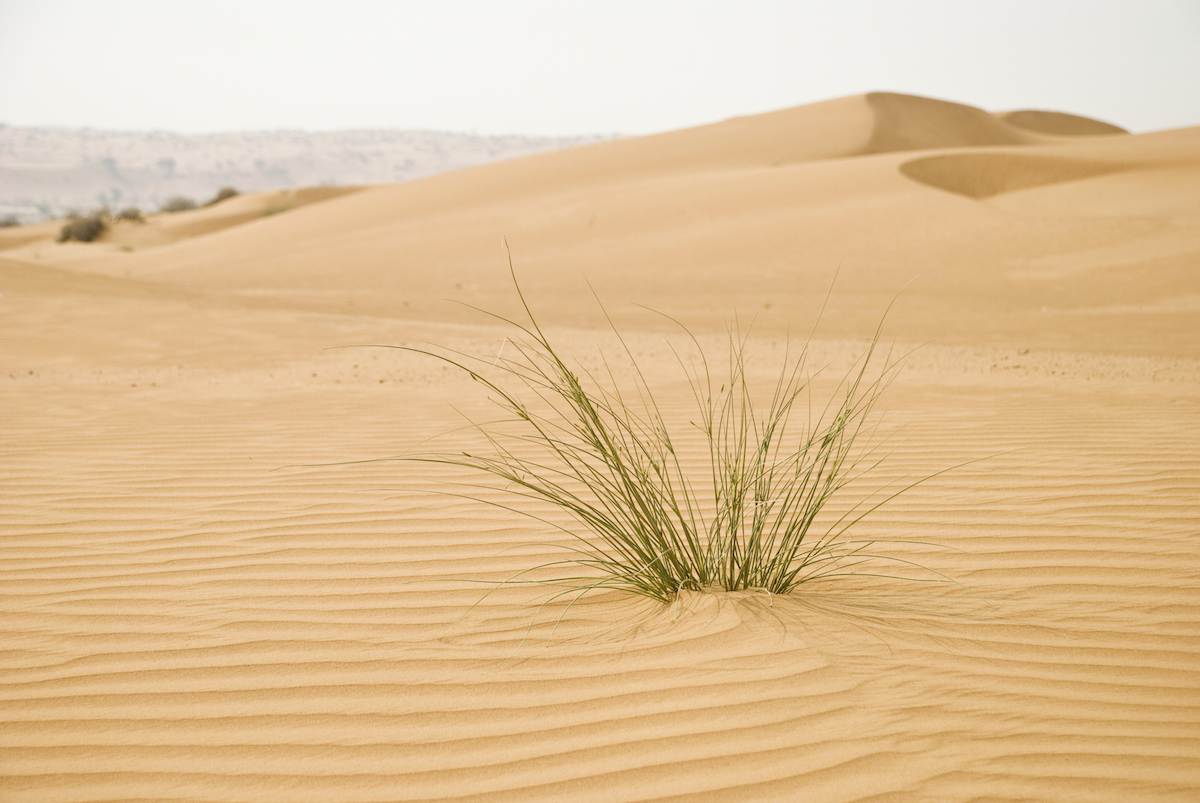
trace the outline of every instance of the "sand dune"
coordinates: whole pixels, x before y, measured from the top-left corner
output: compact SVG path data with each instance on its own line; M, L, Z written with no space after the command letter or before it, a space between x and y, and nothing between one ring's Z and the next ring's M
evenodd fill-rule
M8 426L0 466L6 514L1 520L0 795L4 800L355 801L773 801L1187 801L1200 791L1200 449L1200 129L1118 136L1100 124L1046 112L996 114L940 101L877 93L640 139L610 142L325 198L263 217L278 198L256 195L151 222L139 243L118 229L107 244L53 244L54 231L0 241L0 399ZM508 235L527 295L561 346L590 367L619 354L582 276L607 302L687 451L697 449L689 394L663 336L671 328L636 302L680 316L713 348L734 313L754 323L755 375L767 382L789 331L806 333L838 267L841 271L813 347L813 364L845 368L902 287L887 329L902 350L922 342L881 402L896 450L860 487L870 490L984 457L928 481L866 518L855 531L962 584L926 583L865 576L827 580L792 595L685 593L671 607L609 592L538 608L535 590L508 586L482 600L481 586L561 555L565 534L500 508L445 496L446 482L470 481L460 469L360 461L396 455L491 409L476 385L423 356L388 349L329 349L353 343L443 344L470 354L496 355L511 332L452 301L514 311L499 236Z
M1069 259L1074 249L1118 248L1159 252L1178 237L1191 237L1195 195L1184 181L1168 193L1172 177L1194 169L1200 158L1200 128L1131 136L1078 137L1022 145L966 147L961 144L1003 125L957 104L872 94L654 137L618 141L490 165L415 182L367 190L246 226L152 250L109 253L79 268L112 275L151 278L199 290L226 292L329 312L352 310L373 315L470 320L444 303L447 298L489 307L510 303L506 274L496 266L499 237L511 239L523 277L552 296L588 296L585 275L621 319L632 300L667 312L723 318L734 308L774 329L790 326L796 311L816 311L839 268L841 280L827 319L832 334L859 334L872 324L877 309L906 287L893 316L897 331L912 339L971 344L985 331L989 344L1162 354L1158 319L1079 314L1124 303L1156 308L1185 288L1197 289L1187 254L1157 267L1151 277L1138 259L1109 267L1107 278L1087 283L1030 282L1025 266L1049 258ZM891 108L893 142L917 143L922 126L903 122L928 114L928 131L946 130L955 147L863 154L880 130L871 108ZM1200 340L1172 324L1170 354L1200 355ZM586 306L549 304L546 314L565 324L596 313ZM26 260L59 261L56 250L26 246ZM1064 190L1080 197L1070 205L1054 202ZM1155 207L1146 216L1139 196Z
M38 260L45 254L56 264L93 263L100 253L128 253L139 249L154 248L239 226L270 216L359 191L360 187L315 187L311 188L268 191L238 195L219 203L181 212L149 214L139 221L117 219L108 221L106 228L92 245L85 246L69 243L47 251L47 247L56 244L64 222L58 221L0 229L0 252L11 258Z

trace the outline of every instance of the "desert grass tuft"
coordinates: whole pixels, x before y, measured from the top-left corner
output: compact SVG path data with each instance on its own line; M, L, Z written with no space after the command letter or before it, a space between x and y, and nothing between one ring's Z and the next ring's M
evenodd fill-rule
M814 411L812 375L806 368L810 341L787 351L772 387L752 389L747 365L749 338L733 327L718 371L695 336L680 324L684 345L671 347L696 404L695 426L708 453L700 470L677 450L677 442L629 346L612 325L632 377L623 390L607 356L600 377L568 362L538 323L518 283L509 254L509 268L527 323L479 310L512 328L513 334L494 358L474 357L458 351L391 346L437 358L465 372L504 414L496 421L469 424L487 447L481 450L409 454L399 459L469 468L491 477L515 504L489 502L552 524L524 504L531 501L569 513L580 528L564 531L575 539L563 560L538 566L499 584L534 583L554 586L550 599L600 589L617 589L670 604L682 590L761 591L782 596L815 579L872 572L863 565L880 560L912 565L906 560L876 553L876 541L854 540L849 532L864 516L917 483L871 495L822 518L834 499L886 457L878 439L876 405L902 361L881 348L881 326L828 401ZM553 580L529 579L533 570L555 569Z

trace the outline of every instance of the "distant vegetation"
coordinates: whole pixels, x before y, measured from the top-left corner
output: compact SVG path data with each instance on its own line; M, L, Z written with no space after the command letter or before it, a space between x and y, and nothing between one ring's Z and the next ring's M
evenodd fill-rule
M86 216L75 214L71 216L61 229L58 242L76 241L85 243L95 241L107 228L107 210L92 213Z
M121 220L139 223L144 223L145 220L140 209L136 207L130 207L122 210L115 216L117 220Z
M212 199L205 204L205 206L211 206L225 200L239 195L238 190L232 187L222 187Z
M178 195L167 199L160 207L160 211L171 213L191 210L197 208L196 202L192 199L186 196Z
M4 228L13 227L21 225L20 219L15 215L8 215L0 219L0 228Z

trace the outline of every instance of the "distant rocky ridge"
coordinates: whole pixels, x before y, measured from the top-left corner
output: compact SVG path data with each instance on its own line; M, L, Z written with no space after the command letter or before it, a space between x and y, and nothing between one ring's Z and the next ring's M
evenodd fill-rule
M327 185L353 185L399 182L497 160L601 141L611 137L484 136L442 132L387 130L350 130L318 133L299 131L242 132L189 135L166 132L120 132L85 129L19 127L0 124L0 218L15 216L24 223L61 216L72 210L88 210L107 205L114 209L135 206L151 212L168 198L182 194L202 203L225 185L248 191Z

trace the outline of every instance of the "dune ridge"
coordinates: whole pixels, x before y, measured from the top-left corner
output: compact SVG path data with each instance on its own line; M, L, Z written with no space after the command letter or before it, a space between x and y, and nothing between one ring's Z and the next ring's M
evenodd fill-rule
M894 93L874 92L865 96L876 121L865 153L874 153L954 147L973 147L993 145L1019 145L1038 141L1009 125L1004 120L972 106Z
M1089 136L1130 134L1127 130L1113 124L1076 115L1042 110L1017 110L1006 112L996 113L996 117L1011 126L1038 133L1059 136Z

